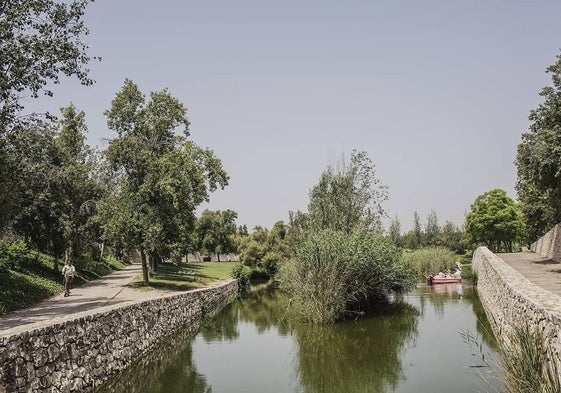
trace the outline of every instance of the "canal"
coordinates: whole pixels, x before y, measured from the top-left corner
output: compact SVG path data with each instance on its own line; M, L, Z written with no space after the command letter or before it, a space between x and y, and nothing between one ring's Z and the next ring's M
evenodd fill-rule
M280 291L268 288L253 292L245 299L235 301L212 320L205 323L198 332L183 330L98 390L98 392L142 392L227 393L274 392L330 393L341 392L458 393L491 390L478 374L489 370L479 368L481 361L473 355L474 349L465 344L460 333L468 331L479 336L485 353L494 356L485 315L474 288L462 284L420 285L402 299L384 307L376 315L325 327L310 326L299 323L288 312L288 300Z

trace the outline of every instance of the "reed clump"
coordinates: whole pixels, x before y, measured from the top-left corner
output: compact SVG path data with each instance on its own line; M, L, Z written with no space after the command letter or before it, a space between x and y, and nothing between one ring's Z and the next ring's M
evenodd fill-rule
M487 356L483 352L481 343L469 333L463 333L464 340L471 346L479 349L477 355L492 372L481 375L484 381L497 392L518 393L557 393L561 392L560 358L546 342L543 332L537 329L531 329L528 323L521 326L514 326L512 330L498 346L499 350L497 359ZM490 379L499 380L503 385L503 389L496 388Z
M321 230L310 232L295 245L295 257L283 266L279 277L282 288L291 296L291 304L304 319L313 324L329 324L346 317L362 315L381 301L387 300L390 295L404 293L415 285L415 272L412 266L402 258L401 251L389 241L359 230L349 233L333 230Z
M448 249L443 247L427 247L407 253L403 257L414 266L416 272L419 277L423 277L441 272L451 271L456 263L457 263L458 257L455 253Z

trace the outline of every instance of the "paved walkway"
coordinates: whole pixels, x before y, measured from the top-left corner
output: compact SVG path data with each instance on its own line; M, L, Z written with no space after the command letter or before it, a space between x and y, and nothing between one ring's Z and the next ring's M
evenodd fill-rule
M33 307L6 314L0 317L0 337L33 327L34 328L45 326L53 323L55 318L62 320L70 315L86 311L98 311L103 308L116 304L160 297L169 291L155 290L145 291L137 290L127 286L136 276L142 273L142 268L140 264L132 264L120 270L79 287L74 288L69 297L64 297L63 293L44 301Z
M534 284L556 295L561 296L561 264L540 256L531 252L521 252L517 253L501 253L495 254L500 258Z

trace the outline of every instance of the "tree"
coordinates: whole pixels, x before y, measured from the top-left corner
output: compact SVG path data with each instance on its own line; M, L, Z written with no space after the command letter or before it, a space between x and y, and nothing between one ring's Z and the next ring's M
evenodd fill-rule
M439 236L439 244L453 251L458 254L462 254L468 249L469 245L467 241L463 227L459 227L450 221L446 221L442 227Z
M18 114L23 108L22 102L29 95L35 98L41 93L51 96L53 92L49 87L49 83L59 84L61 75L74 76L84 85L90 85L94 82L88 77L89 71L85 66L92 60L87 53L88 46L83 42L83 37L89 33L82 19L86 6L93 0L75 0L68 2L49 0L5 0L0 3L0 135L4 134L16 120Z
M516 188L526 221L526 230L530 241L535 240L561 221L561 54L558 54L556 63L547 68L546 72L552 74L552 86L545 87L539 94L545 100L538 107L530 112L529 119L531 123L529 132L522 134L522 140L517 149L517 154L515 162L517 166L517 181Z
M432 209L427 218L427 222L425 228L425 239L424 244L431 246L437 245L438 237L440 232L440 228L438 224L438 220L436 212Z
M387 199L387 189L375 175L374 165L366 152L359 152L354 150L348 165L342 161L337 168L330 166L321 174L319 181L310 191L310 200L308 206L308 215L307 224L317 229L335 229L344 231L349 233L357 227L361 227L369 231L381 233L381 218L384 213L381 203Z
M414 249L417 248L421 247L423 243L423 234L420 219L420 217L417 211L414 212L413 233Z
M375 176L373 164L365 152L353 152L349 166L343 164L336 170L330 167L321 174L319 181L311 190L307 213L298 212L290 214L290 239L293 257L282 266L280 279L281 285L292 296L292 302L303 317L313 323L330 323L350 314L361 314L376 306L380 300L387 300L388 295L403 293L414 285L412 265L402 263L401 252L392 242L382 236L381 218L384 213L381 204L387 197L386 189Z
M60 121L60 132L54 141L58 163L61 169L61 180L63 184L61 197L63 209L60 219L63 239L67 259L73 254L80 255L88 240L93 241L98 240L97 237L88 239L90 219L95 212L96 204L101 198L104 192L103 187L94 176L96 163L94 152L85 142L85 134L87 130L85 122L85 113L78 110L72 105L61 109L63 117Z
M390 223L388 231L388 235L392 242L399 247L403 246L403 242L401 234L401 225L399 219L397 215L395 215L390 222Z
M466 217L466 231L471 240L476 243L483 243L493 251L507 250L508 252L512 252L514 242L520 241L523 237L524 231L524 225L523 216L520 207L511 198L507 196L505 191L500 189L495 189L478 196L471 206L471 210Z
M50 253L58 258L65 252L67 259L73 253L79 256L94 239L90 235L90 219L95 211L95 202L100 199L103 189L93 174L95 165L94 152L85 142L86 128L84 118L85 114L71 105L62 109L62 119L56 123L36 123L28 125L18 124L6 138L10 149L10 176L9 181L12 186L4 223L40 250Z
M220 263L220 254L235 252L236 248L234 241L234 237L237 230L235 222L237 218L237 213L231 210L219 211L212 211L207 209L203 211L197 223L197 230L199 242L198 249L204 252L216 253Z
M182 241L186 242L195 229L195 209L204 201L208 200L209 194L219 187L224 188L228 183L228 177L220 162L209 149L203 149L187 139L189 124L184 106L166 90L151 93L148 102L136 84L126 79L123 88L116 95L109 110L105 111L109 128L117 132L117 137L111 141L106 153L116 176L120 177L118 187L100 206L101 220L105 238L128 250L139 250L143 267L143 278L146 285L149 281L147 257L153 266L159 252L168 251ZM176 136L176 130L183 131L183 136Z

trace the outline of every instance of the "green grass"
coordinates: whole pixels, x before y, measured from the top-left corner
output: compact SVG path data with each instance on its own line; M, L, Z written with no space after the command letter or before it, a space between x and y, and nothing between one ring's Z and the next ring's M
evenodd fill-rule
M150 290L155 289L162 289L182 291L203 287L213 282L231 278L232 268L238 264L237 262L202 262L198 263L181 263L177 265L165 263L159 265L156 272L151 275L149 284L146 287L143 283L142 275L137 276L131 285L135 288ZM193 276L189 272L195 273Z

